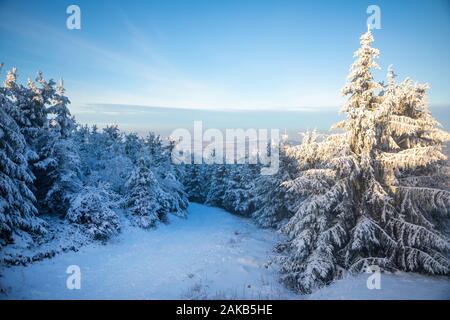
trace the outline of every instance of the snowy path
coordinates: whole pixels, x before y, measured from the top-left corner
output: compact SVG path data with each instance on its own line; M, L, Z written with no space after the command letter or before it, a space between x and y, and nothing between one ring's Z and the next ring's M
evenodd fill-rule
M265 266L279 237L275 232L258 228L249 220L232 215L222 210L198 204L190 204L188 219L171 218L171 224L159 226L156 230L147 231L129 226L123 228L121 235L106 245L94 244L83 247L77 252L68 252L26 267L10 267L0 271L3 276L0 280L8 293L6 297L0 294L0 299L149 299L271 299L450 299L450 279L442 277L430 277L413 274L382 274L381 290L368 290L366 286L367 274L341 280L308 296L295 295L278 283L276 271ZM66 268L70 265L79 265L82 274L80 290L67 290L66 285Z
M8 298L57 299L168 299L191 298L286 298L294 296L276 281L277 277L275 270L265 268L266 263L279 236L272 231L259 229L250 221L230 214L220 209L197 204L190 204L188 219L171 218L171 224L161 225L155 230L148 231L126 226L114 241L105 245L94 244L84 247L78 252L65 253L48 260L39 262L27 267L13 267L2 271L4 277L1 281L9 290ZM66 268L70 265L78 265L82 273L80 290L67 290L66 285Z

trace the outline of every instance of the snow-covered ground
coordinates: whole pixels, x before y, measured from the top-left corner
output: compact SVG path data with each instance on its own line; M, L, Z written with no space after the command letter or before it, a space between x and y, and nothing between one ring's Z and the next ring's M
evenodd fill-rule
M172 217L169 225L161 225L155 230L146 231L126 225L119 236L106 245L93 244L82 247L78 252L67 252L31 265L2 268L0 280L7 294L0 294L1 299L181 299L376 299L450 299L450 279L441 277L430 277L411 274L382 274L380 290L369 290L366 286L367 274L343 279L308 296L297 295L279 284L275 267L266 265L273 253L272 249L280 236L273 231L260 229L249 220L234 216L220 209L197 204L190 204L188 219ZM66 267L77 264L81 270L81 290L69 290L66 286Z
M397 299L420 300L450 300L450 279L445 277L433 277L410 273L399 272L394 274L381 274L379 290L375 289L369 290L367 287L367 280L370 274L361 274L355 277L348 277L337 281L329 286L316 291L312 294L306 299L320 300L324 299L347 300L376 300Z

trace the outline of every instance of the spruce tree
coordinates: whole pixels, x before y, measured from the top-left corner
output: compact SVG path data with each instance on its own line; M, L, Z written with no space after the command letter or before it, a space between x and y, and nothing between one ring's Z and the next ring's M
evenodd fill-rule
M256 179L259 175L259 168L255 165L243 164L229 165L228 178L226 182L222 205L225 209L233 213L241 215L248 216L255 210L256 184Z
M360 271L370 265L375 264L381 267L438 274L449 274L450 264L447 255L450 249L449 237L439 230L449 216L449 192L443 189L429 188L427 184L410 186L403 181L418 182L417 173L434 172L442 165L444 157L440 151L441 144L447 135L437 129L436 124L424 106L423 86L416 86L413 100L408 102L390 78L386 90L373 79L371 69L378 67L375 61L379 54L378 50L371 47L373 37L370 30L361 37L361 46L355 53L356 59L351 68L347 84L343 89L343 94L349 97L343 108L348 118L334 126L343 130L342 134L333 134L322 141L308 138L301 147L303 156L297 161L300 172L296 178L285 183L297 201L295 213L283 229L289 240L281 249L284 254L281 258L283 280L301 292L309 292L332 281L345 270ZM417 119L419 112L427 119L425 124ZM405 130L406 125L415 125L417 131ZM414 115L408 114L409 109Z
M206 192L205 185L207 181L205 165L201 164L189 164L184 166L184 171L182 181L187 193L189 200L195 202L203 203L206 199Z
M150 228L155 226L160 220L165 218L162 214L162 207L160 203L165 199L164 193L161 189L157 180L150 167L150 162L148 158L141 157L137 162L135 170L131 174L126 184L128 191L126 202L132 215L133 221L137 226L144 228Z
M61 79L55 91L53 88L53 83L48 84L44 81L41 74L39 81L44 88L40 91L42 100L44 95L48 95L49 107L45 110L50 118L42 129L41 127L37 145L39 156L39 160L33 164L34 171L37 178L35 183L37 195L43 210L48 210L62 216L66 214L72 200L80 190L82 188L80 166L81 161L79 155L78 148L73 138L73 134L75 129L75 122L71 115L67 105L71 102L65 95L65 90Z
M4 87L0 87L0 234L1 244L5 244L11 241L13 233L20 230L31 232L44 232L42 221L35 217L37 210L35 207L35 198L29 186L33 183L34 177L28 166L27 152L28 148L19 126L12 115L16 115L20 112L15 104L18 100L10 100L10 90L15 89L11 82L12 75L10 72Z
M292 214L290 206L292 202L289 198L289 194L285 185L284 182L288 181L294 177L292 158L287 152L292 148L284 141L280 145L279 149L280 155L279 168L278 172L273 175L261 175L257 176L255 186L257 195L255 201L256 210L252 214L253 217L260 226L267 228L276 228L283 220L290 218Z
M111 191L108 185L100 183L98 186L85 186L74 196L70 204L66 217L67 221L81 225L93 239L105 241L119 232L121 228L120 223L120 219L114 210L118 205L117 195Z
M56 88L55 94L52 98L51 105L47 109L47 114L52 116L50 123L50 127L55 130L57 130L61 138L65 139L71 137L75 129L75 121L70 112L68 105L70 101L65 95L64 81L61 79Z
M205 203L211 205L222 207L223 203L224 195L226 191L226 187L228 183L229 176L228 175L229 169L227 165L221 164L209 165L209 171L210 181Z

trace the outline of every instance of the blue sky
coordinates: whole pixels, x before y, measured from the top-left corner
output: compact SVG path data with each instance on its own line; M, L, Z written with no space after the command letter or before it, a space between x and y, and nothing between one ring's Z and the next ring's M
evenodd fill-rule
M64 77L74 114L81 113L100 104L137 105L221 110L264 109L285 110L296 109L321 112L330 109L337 110L342 102L339 91L344 84L361 33L365 31L368 4L380 5L382 30L374 30L375 46L381 50L381 71L375 73L377 79L382 80L389 64L393 64L400 78L408 77L431 84L430 103L437 106L450 106L450 35L450 3L446 1L354 1L347 0L323 1L207 0L99 1L44 1L0 0L0 59L9 67L16 64L22 81L34 76L37 70L43 70L45 75L54 78ZM82 30L67 30L66 25L66 7L75 3L81 7Z

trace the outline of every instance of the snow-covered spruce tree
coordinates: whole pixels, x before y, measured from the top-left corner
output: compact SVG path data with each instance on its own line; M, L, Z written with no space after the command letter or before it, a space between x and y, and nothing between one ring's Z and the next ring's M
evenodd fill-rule
M28 156L29 160L34 160L37 156L32 149L35 149L35 141L39 136L43 127L47 121L47 116L45 107L48 97L47 90L44 97L44 89L37 88L35 83L29 79L27 88L17 82L17 71L15 67L8 72L6 81L5 82L5 93L9 99L13 101L16 108L11 115L20 127L21 131L25 138L27 143L30 147ZM42 79L42 75L40 74L40 80ZM50 86L54 83L50 82Z
M33 183L34 177L28 166L27 160L27 146L26 141L20 130L19 126L11 115L18 113L17 106L13 105L16 101L9 98L9 91L11 87L7 80L4 87L0 87L0 245L5 245L11 241L13 233L20 231L35 232L39 233L44 231L43 225L41 220L35 217L37 213L35 206L35 198L29 187Z
M292 179L294 175L294 167L291 158L287 156L287 151L290 147L285 141L281 141L279 149L280 155L279 168L278 172L273 175L258 175L256 178L256 192L255 205L256 209L252 214L252 216L259 225L266 228L274 228L278 226L280 222L291 217L292 213L289 209L289 204L291 202L287 188L283 183Z
M138 133L130 133L125 135L124 150L125 153L128 158L134 163L142 156L143 148L143 142L141 138L136 134Z
M10 111L10 115L18 125L21 133L25 139L26 145L25 153L28 165L33 170L33 162L37 161L39 157L36 151L37 149L38 151L37 142L42 133L42 126L46 123L45 105L40 91L31 80L28 80L28 89L17 82L17 69L14 67L8 72L5 83L4 92L7 98L16 106ZM35 193L34 185L32 184L28 186L32 192ZM36 174L33 172L34 178Z
M44 193L41 200L42 207L55 213L64 216L66 213L72 199L80 190L82 187L80 168L81 161L78 152L77 146L73 139L67 139L60 138L58 134L53 135L49 134L47 143L40 152L46 157L43 161L39 161L34 165L36 174L38 178L35 184L37 189Z
M206 174L206 166L203 164L188 164L183 166L184 171L183 173L182 182L185 187L189 200L195 202L203 203L206 199L206 194L207 192L205 186L207 181Z
M450 243L447 236L439 231L439 223L449 217L449 192L444 190L406 186L402 181L409 180L416 181L414 172L423 172L426 168L433 171L443 158L439 151L439 146L443 139L429 133L435 132L436 126L429 117L428 127L421 122L417 128L419 133L413 133L414 139L422 135L433 148L424 153L422 147L412 147L398 130L403 126L397 123L412 124L410 117L401 106L406 100L397 94L397 89L392 84L380 95L381 86L374 81L370 70L378 65L373 61L379 54L378 50L371 47L373 38L370 30L361 37L361 47L354 53L357 59L352 65L348 82L342 93L350 97L342 109L347 115L347 119L337 124L337 128L343 129L344 133L331 135L320 143L313 137L308 137L301 147L302 151L298 163L300 172L297 177L285 184L298 201L293 207L295 214L283 229L290 240L279 249L285 253L281 258L283 280L297 290L307 293L330 282L341 274L342 270L359 271L371 264L410 271L428 272L434 274L449 274L450 264L446 256L450 249ZM402 143L408 145L409 150L401 150Z
M78 148L78 152L81 160L80 165L80 171L84 182L88 182L87 181L92 173L93 167L93 163L97 158L98 154L95 151L94 143L95 137L93 133L91 133L91 128L87 125L77 125L76 129L74 132L74 140Z
M255 210L256 184L256 179L259 175L259 169L256 165L242 164L237 164L233 165L229 165L228 174L228 179L226 180L225 191L223 196L222 205L226 210L236 214L247 216Z
M163 142L160 136L152 132L150 132L147 136L145 140L145 146L151 161L154 167L158 167L160 163L160 162L164 161L163 148Z
M228 183L229 176L228 175L229 169L227 165L223 164L217 164L208 166L208 171L207 175L209 179L208 187L208 191L205 203L209 205L217 206L222 207L223 205L223 201L224 195L226 191L226 187Z
M75 127L75 121L71 116L67 104L71 102L64 96L65 90L61 79L51 100L51 104L47 111L50 116L50 120L45 128L45 134L40 135L38 146L40 146L39 155L40 160L33 164L34 169L37 179L35 183L38 197L44 209L63 216L65 215L72 199L82 187L80 168L81 163L77 146L73 138L73 134Z
M289 156L301 155L296 159L298 172L293 180L286 181L281 185L287 188L288 196L293 199L288 208L294 215L281 229L288 237L287 243L280 244L277 248L284 254L280 258L282 278L283 282L297 290L306 293L310 292L314 289L330 282L338 275L339 266L336 256L346 240L347 221L352 217L352 205L345 179L339 181L336 176L336 171L333 165L341 166L343 176L349 175L356 169L353 165L349 148L341 147L346 145L345 137L335 135L320 143L318 142L316 133L306 133L302 145L286 150Z
M66 218L70 222L75 223L84 227L92 238L98 240L106 240L120 231L120 223L119 218L114 210L118 205L118 197L114 192L110 191L110 187L104 184L100 184L97 186L87 186L81 189L72 200Z
M26 139L30 149L29 158L29 164L33 172L36 177L33 189L38 201L38 204L42 204L42 200L46 192L46 188L40 188L48 183L46 175L42 175L42 170L35 164L39 162L42 164L48 162L53 162L52 158L45 154L46 145L55 139L52 138L53 134L50 130L47 107L51 102L56 93L54 81L50 79L48 82L44 80L42 72L39 71L35 81L41 86L37 87L36 83L28 78L28 88L23 88L23 92L24 102L20 104L19 108L21 113L25 119L25 123L21 129Z
M129 209L132 215L133 221L137 226L144 228L149 228L154 227L160 220L165 219L161 204L165 202L166 195L160 187L158 182L150 167L150 161L148 157L142 157L137 162L136 167L131 174L126 184L128 191L126 201Z
M180 169L172 163L171 154L175 144L171 139L163 140L160 136L150 132L144 141L143 146L143 152L161 189L164 193L164 197L160 199L161 211L164 215L167 213L172 213L179 216L184 217L186 216L186 209L188 205L188 198L181 181L182 175Z
M448 188L448 169L445 165L441 151L442 144L450 139L450 134L442 130L440 125L432 116L428 109L427 94L428 84L414 83L411 79L407 78L398 85L395 84L395 75L389 66L387 86L382 93L384 97L384 107L390 111L388 133L391 141L389 150L399 153L398 157L402 158L402 164L398 163L397 177L402 184L414 186L422 185L427 187ZM427 161L427 165L415 165L410 161ZM425 160L423 154L427 155Z
M217 164L211 164L216 161L215 157L216 153L214 149L209 156L208 154L208 163L196 164L187 164L183 166L184 170L182 178L183 185L184 185L190 201L212 204L213 199L212 198L213 192L211 192L211 188L217 183L214 180L214 176L218 166ZM193 160L193 155L191 155L191 160ZM221 204L220 200L217 205Z
M115 192L123 195L126 190L125 185L129 175L130 171L132 171L134 167L131 159L127 157L124 150L123 135L120 131L117 125L111 125L104 128L100 138L100 146L103 146L104 150L101 154L100 160L98 163L98 172L100 181L105 181L109 183Z
M447 254L450 250L450 240L448 236L448 227L450 212L449 169L445 162L446 158L442 151L442 144L450 140L450 134L442 130L439 123L433 118L428 108L427 93L428 85L415 83L408 79L396 86L392 69L388 73L388 83L383 93L384 98L382 108L387 115L388 124L385 128L383 141L387 141L377 156L377 162L384 174L385 186L390 191L396 211L396 215L390 217L385 221L388 232L397 242L393 264L404 270L424 272L435 274L450 274L450 261Z
M98 132L96 127L93 127L88 139L83 138L85 141L81 145L81 154L83 171L88 173L85 179L87 184L94 185L100 182L104 182L109 184L114 192L124 194L126 190L125 185L131 171L133 170L134 166L131 160L126 154L124 149L123 135L116 125L105 127L102 132Z
M158 180L162 189L166 194L166 201L162 205L164 210L182 217L186 217L186 210L189 203L188 198L183 185L180 180L182 175L179 167L174 165L172 162L171 154L175 145L173 141L169 139L166 144L162 148L158 156L159 160L157 163L154 163L154 171L156 172ZM152 159L155 159L154 155Z
M60 137L64 139L72 137L72 135L76 127L75 121L70 112L68 105L71 101L65 96L65 92L64 83L62 79L61 79L56 87L56 91L52 98L50 107L48 107L46 111L51 117L50 124L50 128L59 132Z

